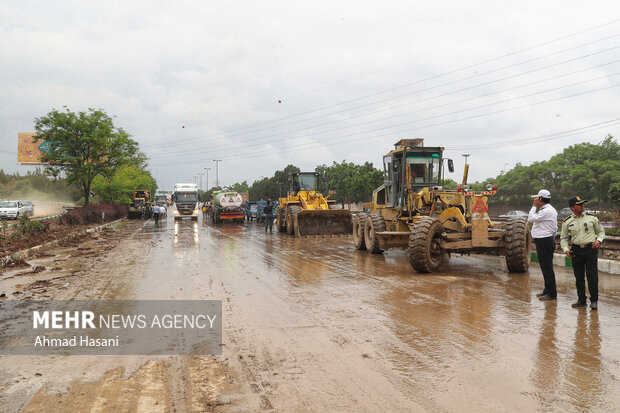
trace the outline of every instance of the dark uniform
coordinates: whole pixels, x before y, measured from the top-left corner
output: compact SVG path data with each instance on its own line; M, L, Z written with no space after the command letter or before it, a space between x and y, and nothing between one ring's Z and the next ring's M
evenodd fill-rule
M263 209L263 213L265 214L265 231L266 233L268 228L271 233L272 232L274 216L274 207L273 202L269 201Z
M563 220L560 240L562 249L565 253L569 253L572 258L573 271L576 279L576 287L578 296L578 300L572 307L579 307L586 306L586 298L585 279L587 278L592 309L597 309L598 295L598 269L597 265L598 257L598 245L605 239L605 232L597 217L590 213L582 213L578 217L575 213ZM582 199L578 197L574 197L569 200L569 206L582 205L588 201ZM569 237L572 245L569 248Z

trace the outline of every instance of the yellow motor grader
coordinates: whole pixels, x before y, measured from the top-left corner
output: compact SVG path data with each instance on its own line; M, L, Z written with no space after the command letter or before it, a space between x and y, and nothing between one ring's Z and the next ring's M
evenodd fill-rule
M291 173L289 180L291 185L286 198L280 198L277 216L277 226L280 232L287 232L292 235L302 236L313 235L340 235L351 234L352 228L351 214L349 210L336 209L334 200L328 199L331 194L326 197L318 190L319 174L314 172Z
M462 184L457 190L443 190L441 183L443 168L443 147L423 147L423 139L403 139L396 143L394 149L383 157L385 183L373 191L373 201L364 205L364 211L353 216L353 241L357 250L367 250L372 253L380 253L389 248L406 248L411 265L419 272L431 272L438 269L447 253L469 254L474 253L505 255L509 272L526 272L530 263L531 240L525 219L510 220L505 229L496 229L488 214L488 197L496 193L497 188L487 185L487 190L479 192L471 191L467 184L468 165L466 164ZM447 159L449 172L454 172L452 159Z

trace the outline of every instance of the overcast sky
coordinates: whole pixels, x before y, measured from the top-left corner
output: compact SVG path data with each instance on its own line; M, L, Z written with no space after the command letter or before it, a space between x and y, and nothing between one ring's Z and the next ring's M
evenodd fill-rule
M210 186L215 185L215 159L219 159L219 178L222 185L269 176L291 162L306 171L334 161L371 162L380 168L382 156L401 138L425 138L425 146L444 146L446 156L454 159L457 171L445 177L461 180L464 153L470 153L470 181L496 176L506 167L546 160L568 146L583 141L598 143L608 134L620 136L620 10L616 1L328 1L104 1L0 1L0 165L5 171L25 173L30 168L16 163L17 133L34 131L34 119L67 105L73 112L100 107L139 142L161 189L170 189L175 182L191 182L208 168Z

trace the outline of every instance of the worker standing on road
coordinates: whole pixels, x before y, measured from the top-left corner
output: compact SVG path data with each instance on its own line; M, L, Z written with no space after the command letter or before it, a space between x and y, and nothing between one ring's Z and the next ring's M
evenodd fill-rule
M155 223L157 223L159 222L160 212L160 208L157 202L153 208L153 214L155 219Z
M528 214L528 222L533 223L531 233L535 243L537 255L544 280L544 288L542 293L537 294L540 300L555 300L557 295L555 275L553 267L553 256L556 246L555 238L558 226L557 219L557 212L554 207L550 204L551 196L549 190L541 189L537 195L531 196L534 198L533 205Z
M274 206L271 200L272 199L268 199L266 206L263 208L263 212L265 215L265 231L266 233L268 228L271 234L272 232L274 216Z
M585 276L587 278L592 310L598 310L598 249L605 237L605 232L597 217L590 213L584 213L584 204L588 202L575 195L569 201L569 206L574 213L563 220L560 240L562 249L572 260L573 271L576 279L576 285L578 300L571 306L575 308L586 306ZM573 245L569 249L569 236Z

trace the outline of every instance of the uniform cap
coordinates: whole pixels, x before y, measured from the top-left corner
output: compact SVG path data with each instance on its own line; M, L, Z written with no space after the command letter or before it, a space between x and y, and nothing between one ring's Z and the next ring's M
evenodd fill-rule
M569 207L571 207L575 205L580 205L589 202L588 200L584 200L582 199L578 196L575 196L569 199Z
M538 193L538 194L530 196L533 198L540 197L550 199L551 197L551 195L549 191L545 189L541 189Z

